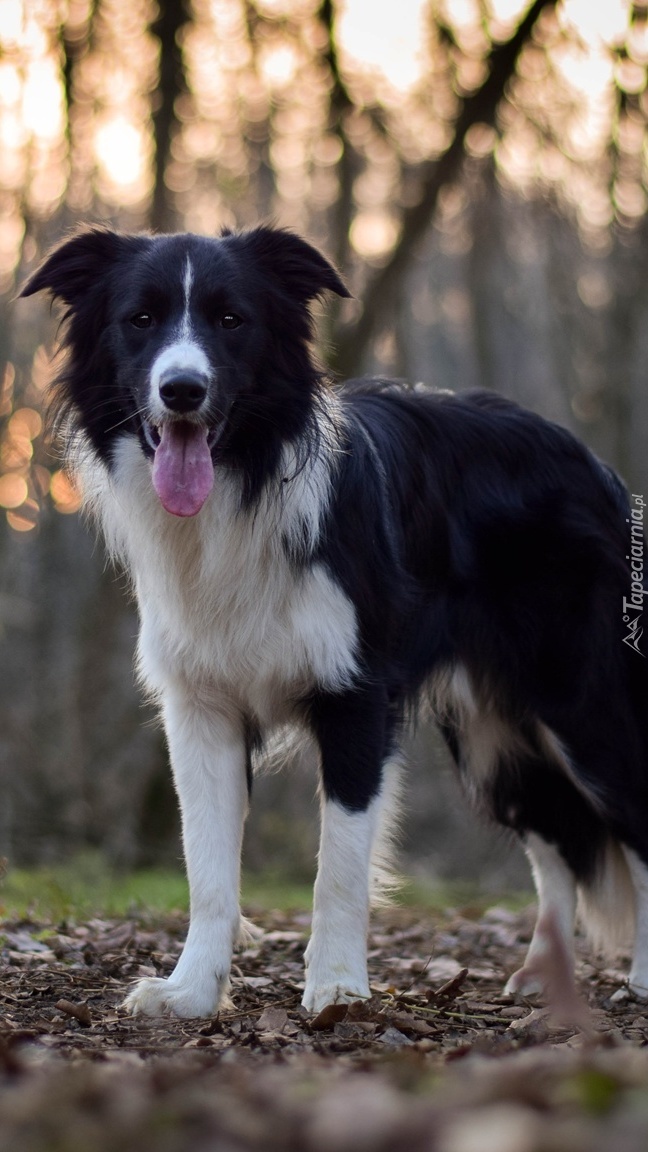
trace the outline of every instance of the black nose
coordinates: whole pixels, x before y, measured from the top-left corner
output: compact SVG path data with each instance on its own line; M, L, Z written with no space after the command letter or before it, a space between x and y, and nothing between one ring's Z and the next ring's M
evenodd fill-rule
M198 410L207 396L207 387L203 377L189 372L182 372L168 378L161 383L159 393L167 408L174 412L188 412Z

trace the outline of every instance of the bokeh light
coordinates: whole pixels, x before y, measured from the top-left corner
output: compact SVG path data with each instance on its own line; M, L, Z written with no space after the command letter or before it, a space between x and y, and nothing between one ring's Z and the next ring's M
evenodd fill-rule
M176 11L175 50L182 77L164 114L173 122L161 175L172 225L210 233L226 225L248 225L263 217L326 238L335 218L341 260L355 258L360 292L373 271L386 263L400 240L402 211L420 196L422 172L450 145L461 100L480 90L493 46L513 33L528 5L517 0L404 0L398 5L377 5L370 0L338 0L330 30L324 27L320 0L194 0ZM23 269L65 228L79 218L104 219L137 229L149 223L156 176L156 124L164 94L160 85L160 10L153 0L1 0L0 17L0 295L10 296ZM634 229L647 211L648 8L622 0L562 0L543 14L525 48L494 123L474 123L465 140L465 153L472 164L493 164L498 182L517 196L550 196L577 221L584 242L597 245L613 223ZM78 507L78 497L44 448L40 407L50 373L50 352L39 334L33 357L33 332L24 332L10 348L0 387L0 506L14 529L30 531L44 503L65 514ZM469 250L460 190L439 198L438 217L442 251L457 255ZM608 283L586 276L578 281L578 295L585 308L600 309L610 300ZM416 309L426 317L439 306L454 324L464 305L451 295L441 304L417 300Z

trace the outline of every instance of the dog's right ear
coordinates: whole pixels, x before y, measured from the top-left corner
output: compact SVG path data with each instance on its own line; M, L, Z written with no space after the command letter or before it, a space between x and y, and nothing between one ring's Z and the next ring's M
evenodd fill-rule
M54 249L27 281L19 293L19 297L28 297L42 290L50 291L54 297L62 301L73 309L100 281L125 252L145 247L146 237L123 235L103 227L93 226L77 233Z
M252 254L256 262L264 268L267 274L280 283L285 292L300 302L307 303L329 291L348 298L351 294L332 265L317 249L290 230L261 226L233 237L234 242Z

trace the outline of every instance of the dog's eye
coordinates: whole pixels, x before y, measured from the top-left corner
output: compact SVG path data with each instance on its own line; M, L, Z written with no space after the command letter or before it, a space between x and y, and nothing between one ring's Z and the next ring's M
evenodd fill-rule
M130 323L135 327L139 329L144 329L150 327L153 322L153 318L150 313L142 311L137 313L130 317Z
M223 328L230 329L234 329L240 326L243 322L241 317L234 313L230 312L225 314L220 320L220 324Z

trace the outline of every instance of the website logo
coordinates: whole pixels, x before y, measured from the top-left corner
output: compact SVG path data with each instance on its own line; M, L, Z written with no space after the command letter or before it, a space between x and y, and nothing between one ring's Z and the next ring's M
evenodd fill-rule
M643 528L645 502L643 496L632 494L633 505L630 511L630 518L626 521L630 527L630 550L626 557L630 564L630 595L623 598L623 622L626 626L626 634L622 641L642 656L646 656L639 645L643 634L642 616L644 608L644 597L648 591L644 586L644 550L645 546Z

